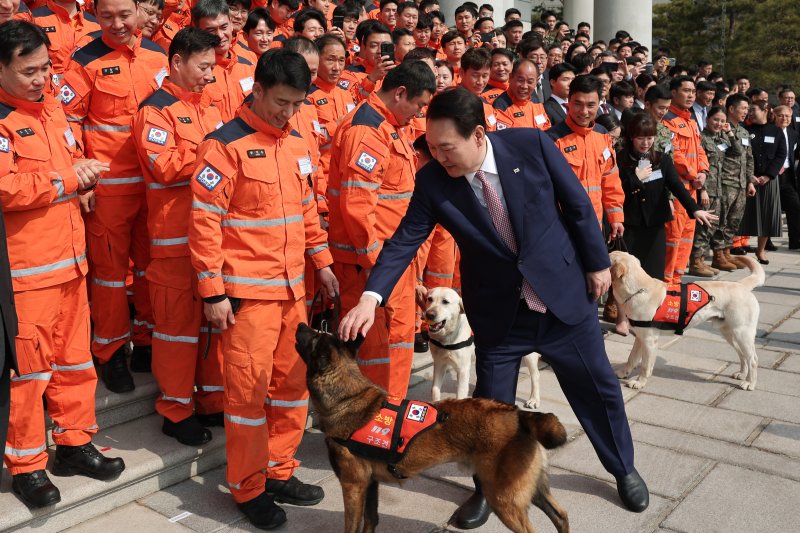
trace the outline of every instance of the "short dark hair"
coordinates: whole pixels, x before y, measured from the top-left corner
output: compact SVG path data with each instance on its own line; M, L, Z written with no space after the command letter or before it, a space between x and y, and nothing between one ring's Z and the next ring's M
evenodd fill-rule
M515 58L514 54L510 50L506 48L493 48L490 53L492 59L497 55L501 55L505 57L512 63L514 62Z
M336 7L333 12L333 16L341 16L344 18L358 19L360 15L360 9L364 6L358 7L361 6L350 2L346 2Z
M612 84L609 91L609 98L613 104L614 98L629 97L634 96L635 92L633 86L629 83L625 81L621 81Z
M441 39L441 47L443 47L450 42L458 38L466 41L462 35L456 30L450 30L443 35Z
M7 66L11 64L16 54L21 57L26 56L43 46L49 48L50 44L50 40L44 31L38 26L25 21L11 20L0 25L0 64Z
M269 14L268 10L263 7L259 7L250 12L243 27L243 31L247 34L251 30L256 28L261 21L263 20L269 30L274 32L277 27L276 24Z
M492 5L487 3L480 5L479 11L482 10L488 10L492 12L493 14L494 10L494 9Z
M635 78L635 83L638 88L643 89L647 87L651 83L657 82L656 78L650 74L642 73Z
M587 28L591 28L591 26L588 22L582 21L584 22L579 22L577 26L577 29L580 30L580 28L586 27Z
M578 53L568 62L575 68L576 74L584 71L588 67L593 64L593 60L592 56L588 53Z
M192 25L198 25L200 20L207 18L215 18L221 15L229 15L230 11L229 7L225 0L199 0L191 10Z
M618 127L622 127L621 121L618 119L614 113L607 113L596 117L595 122L605 128L609 132Z
M550 68L549 73L549 81L555 81L566 72L570 72L575 73L574 67L567 62L557 64Z
M428 107L427 116L428 120L435 120L448 119L453 121L457 132L464 138L468 138L478 125L486 129L486 122L482 100L476 95L464 88L459 86L445 91L433 97Z
M695 86L693 78L686 76L677 76L670 80L669 87L670 91L678 90L683 84L688 82Z
M391 32L392 42L397 45L401 38L409 36L413 38L413 33L409 30L405 28L397 28Z
M446 18L444 14L439 10L435 10L428 13L428 16L430 16L432 21L437 18L441 21L442 25L446 23Z
M347 51L347 47L345 43L341 38L336 35L332 34L324 34L314 41L315 46L320 54L322 53L325 47L333 45L337 45L343 47L346 53Z
M300 4L300 0L277 0L279 6L284 6L289 8L293 11L295 11L299 8ZM271 5L271 2L268 2L267 5Z
M374 34L384 34L391 35L391 30L384 24L377 20L371 19L367 19L358 24L356 31L356 37L362 48L364 47L367 39Z
M299 33L303 31L306 23L310 20L315 20L322 26L323 30L327 31L327 22L324 14L317 10L312 8L308 8L303 10L296 14L293 25L294 31Z
M411 61L430 60L436 62L436 51L432 49L428 48L422 48L418 47L409 51L403 58L403 62Z
M407 2L402 2L398 4L397 10L397 14L398 16L404 11L408 9L414 9L418 11L419 13L419 8L416 3L415 3L411 1L405 1Z
M319 53L314 41L300 35L296 34L285 41L283 48L290 51L303 55L304 54L309 54L318 55Z
M475 22L474 27L475 29L479 28L482 23L488 21L494 22L493 18L489 17L481 17Z
M671 100L672 98L671 92L663 85L656 85L651 87L646 91L645 96L645 102L654 103L659 100Z
M748 76L743 74L736 76L735 81L737 82L741 80L745 80L750 81Z
M511 75L517 74L516 73L520 67L527 64L533 66L538 76L539 72L538 66L531 60L525 58L521 58L513 64Z
M474 7L468 4L463 4L456 8L454 14L455 17L464 12L469 12L474 18L478 18L478 10Z
M777 95L780 99L785 93L790 92L795 93L791 86L787 85L785 85L778 91Z
M311 83L311 72L303 56L295 52L282 47L266 51L259 59L255 71L255 82L265 89L271 88L278 85L284 85L307 93Z
M463 55L460 63L462 72L470 69L477 70L491 67L491 54L486 48L469 48Z
M513 28L518 27L520 28L525 27L524 26L521 20L517 19L513 19L505 23L506 24L502 27L503 31L507 31Z
M386 5L394 3L396 6L400 4L400 0L380 0L379 5L379 10L382 10Z
M420 12L418 17L418 21L415 29L419 30L426 29L432 29L434 24L432 18L429 14Z
M602 98L603 84L598 78L590 75L579 75L570 83L569 92L570 98L573 94L580 93L597 93L599 98Z
M388 92L402 86L406 88L407 92L407 99L415 98L427 91L431 94L434 94L436 90L436 80L430 66L421 61L410 61L408 62L403 62L398 66L389 71L385 77L380 91Z
M422 153L427 159L433 159L433 157L427 142L426 136L423 132L423 134L416 138L412 144L415 151Z
M716 91L716 85L706 80L702 80L696 83L696 88L697 92Z
M182 29L175 34L170 44L168 52L168 59L170 63L174 55L179 54L183 59L188 59L191 55L216 48L220 43L220 38L216 35L203 31L196 27L189 26Z
M251 0L226 0L229 6L240 5L249 11L251 7Z
M744 95L740 93L735 93L728 96L725 103L726 112L730 108L735 106L742 102L746 102L750 105L750 99Z

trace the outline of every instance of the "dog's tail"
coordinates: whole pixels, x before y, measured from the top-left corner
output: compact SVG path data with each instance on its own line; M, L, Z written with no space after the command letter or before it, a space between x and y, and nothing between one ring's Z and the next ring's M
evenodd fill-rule
M758 262L751 257L743 256L739 256L738 259L745 262L752 274L738 282L752 290L757 287L762 286L765 282L765 274L764 270Z
M529 432L547 449L552 449L560 446L566 443L567 439L567 433L565 428L554 414L550 413L545 413L525 411L519 410L519 414L521 426Z

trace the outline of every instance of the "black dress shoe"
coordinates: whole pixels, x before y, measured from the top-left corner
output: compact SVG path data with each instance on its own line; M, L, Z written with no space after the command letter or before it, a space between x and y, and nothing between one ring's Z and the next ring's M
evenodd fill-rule
M178 422L174 422L165 417L162 426L162 432L166 435L174 438L182 444L190 446L201 446L209 442L212 438L211 432L202 425L195 415L192 415L187 418Z
M253 499L242 503L237 503L237 506L240 510L256 528L267 530L274 529L286 522L287 518L284 510L274 503L274 499L265 493L263 493Z
M324 490L319 486L308 484L302 482L293 475L289 480L280 480L267 478L265 485L266 494L273 497L276 502L302 506L310 506L318 504L324 497Z
M744 251L748 253L754 253L756 250L756 248L752 246L748 245L744 247L743 246Z
M102 378L106 388L112 392L119 393L129 392L135 390L135 384L127 366L125 348L121 346L112 356L107 363L102 366Z
M73 446L57 445L54 464L51 472L57 476L70 476L76 474L84 475L99 480L110 480L118 477L125 468L125 464L122 458L108 458L103 455L90 442L80 446Z
M730 254L739 256L747 254L747 250L745 248L741 247L732 247L730 251Z
M61 500L60 493L57 487L50 481L45 470L37 470L32 472L14 475L12 479L12 489L29 508L38 508L56 504Z
M768 237L768 239L765 246L765 250L770 251L777 251L777 247Z
M649 506L649 491L644 481L635 469L632 472L624 476L617 478L617 486L619 495L627 509L634 512L643 512Z
M130 369L132 372L143 373L151 373L152 353L152 346L134 346L131 358Z
M479 527L486 523L490 516L492 511L487 501L481 492L475 492L468 500L457 509L450 519L450 523L456 527L462 529L474 529Z
M763 265L769 265L770 263L770 261L766 259L762 259L756 256L757 262Z
M429 346L428 342L421 333L416 333L414 341L414 353L423 353L429 351Z
M195 416L200 423L204 427L224 427L224 412L217 412L219 413L204 414L196 413Z

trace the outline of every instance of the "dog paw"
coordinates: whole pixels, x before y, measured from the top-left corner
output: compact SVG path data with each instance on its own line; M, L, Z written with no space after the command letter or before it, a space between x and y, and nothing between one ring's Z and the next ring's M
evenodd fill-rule
M536 400L528 400L524 405L525 408L530 409L534 409L534 410L539 408L540 402Z
M638 390L643 388L646 382L636 379L637 380L632 380L627 383L628 387L633 389Z
M751 382L747 381L742 381L739 385L742 390L746 390L751 391L755 389L755 384Z
M743 372L736 372L732 374L732 378L738 380L743 380L745 377L745 373Z
M616 371L616 376L621 379L625 379L629 376L630 372L624 369L622 369Z

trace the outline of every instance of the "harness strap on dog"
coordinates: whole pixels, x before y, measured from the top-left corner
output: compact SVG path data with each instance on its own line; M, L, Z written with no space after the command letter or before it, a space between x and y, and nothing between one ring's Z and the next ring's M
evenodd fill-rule
M637 327L650 327L662 330L674 331L676 335L682 335L694 315L714 299L705 289L694 283L687 283L679 286L675 285L669 286L665 297L657 309L652 320L644 321L629 319L630 324Z
M430 343L442 349L449 350L456 350L470 346L474 344L474 336L471 335L467 340L458 343L446 345L439 342L434 339L429 339Z
M398 479L406 479L397 469L397 464L402 460L409 445L421 434L447 419L447 414L439 411L432 404L406 399L398 402L385 400L380 411L366 424L352 433L348 439L333 438L333 440L345 447L353 454L363 458L386 463L390 473Z

